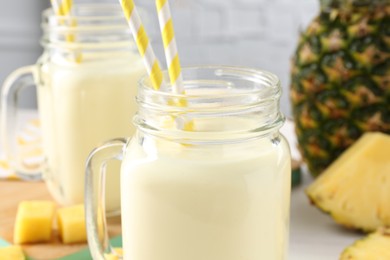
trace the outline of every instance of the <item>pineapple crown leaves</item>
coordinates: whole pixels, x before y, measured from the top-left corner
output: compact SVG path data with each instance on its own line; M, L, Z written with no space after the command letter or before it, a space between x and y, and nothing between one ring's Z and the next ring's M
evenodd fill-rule
M346 10L354 8L363 7L372 7L389 5L390 4L390 0L320 0L321 8L323 11L327 11L331 9L342 9Z

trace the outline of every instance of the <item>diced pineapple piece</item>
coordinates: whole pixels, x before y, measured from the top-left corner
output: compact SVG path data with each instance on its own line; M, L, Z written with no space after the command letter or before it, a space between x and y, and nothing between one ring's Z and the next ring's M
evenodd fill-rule
M113 248L113 252L108 254L105 254L105 259L108 260L117 260L122 259L123 255L123 251L122 248Z
M57 214L57 221L59 233L61 239L63 243L67 244L76 243L82 243L87 241L86 225L85 220L85 210L83 204L65 207L58 209ZM99 236L102 240L103 234L103 225L100 217L98 221L99 229Z
M331 215L335 221L347 227L369 231L375 230L381 226L390 226L390 220L390 136L380 133L367 133L346 151L307 188L306 192L312 203Z
M59 232L60 237L63 243L67 244L74 243L79 243L86 242L87 240L86 230L85 217L84 205L83 204L67 207L62 208L57 211L57 220Z
M16 219L14 230L14 243L17 244L27 243L42 242L48 242L51 238L52 228L52 224L55 211L55 204L50 201L24 201L19 204Z
M352 245L346 248L341 255L340 260L373 260L390 259L390 230L381 229L376 232L371 234L364 238L357 241Z
M25 258L21 247L19 246L7 246L9 247L0 248L0 259L3 260L24 260Z

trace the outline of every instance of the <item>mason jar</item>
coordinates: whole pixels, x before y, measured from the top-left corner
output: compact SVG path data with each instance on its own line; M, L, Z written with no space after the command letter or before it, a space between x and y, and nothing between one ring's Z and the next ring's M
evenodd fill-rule
M71 16L58 16L50 9L44 11L42 18L43 35L42 40L44 51L35 65L19 69L9 76L2 90L2 139L8 159L19 176L25 179L44 179L52 196L61 204L66 205L84 202L84 192L85 162L91 150L105 141L117 137L130 137L135 129L131 123L131 119L137 109L135 99L137 88L137 83L141 75L145 73L142 60L137 51L126 21L119 5L102 4L74 5ZM36 85L37 89L39 116L41 126L43 162L25 160L15 143L16 125L13 121L18 112L16 98L21 89L29 85ZM119 165L114 163L107 166L111 176L107 181L107 211L119 210Z
M103 259L107 244L99 241L97 222L99 209L104 207L104 201L100 197L101 192L94 181L111 174L96 170L113 158L121 161L121 205L124 260L197 260L201 259L224 260L253 260L264 259L281 260L287 258L291 173L289 145L279 131L285 120L278 107L281 91L279 79L269 72L246 68L214 66L183 68L185 95L174 94L169 85L159 91L152 89L150 80L146 77L140 82L137 99L139 107L134 120L137 129L133 138L112 140L92 152L87 164L86 181L86 211L88 242L94 259ZM186 106L177 106L179 100L185 100Z

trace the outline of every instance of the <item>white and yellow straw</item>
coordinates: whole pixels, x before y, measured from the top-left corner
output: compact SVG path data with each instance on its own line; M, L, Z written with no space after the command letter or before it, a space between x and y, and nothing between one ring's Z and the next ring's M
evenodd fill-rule
M159 21L162 39L163 41L166 59L167 66L172 87L175 94L184 94L183 82L180 63L175 36L173 23L172 19L168 0L156 0L156 6L158 14Z
M51 0L51 4L55 14L58 16L61 16L66 17L70 15L73 5L73 0ZM70 34L67 34L66 37L67 42L74 42L74 35ZM72 25L73 26L75 26L75 22L73 20ZM60 23L63 23L63 21L60 21Z
M72 10L73 4L73 0L51 0L51 4L55 14L60 17L66 17L70 16ZM67 42L71 42L69 43L75 42L75 35L73 34L66 34L65 37ZM81 53L76 53L75 57L75 61L79 64L82 60L82 57ZM70 26L73 27L77 26L77 21L73 18L70 22ZM65 22L60 20L60 24L62 24Z
M153 87L155 90L159 90L162 84L163 78L162 72L158 61L155 55L144 27L142 23L133 0L120 0L124 13L136 42L139 52L143 58L146 69L149 76L152 82Z
M143 58L148 74L152 82L153 88L156 90L160 90L163 82L163 74L146 33L145 29L142 23L133 0L120 0L124 13L129 25L139 51L139 52ZM162 34L168 67L169 74L173 90L177 94L185 94L183 86L181 69L174 34L173 25L168 4L166 0L161 1L156 0L156 5L159 12L159 18L162 30ZM175 121L180 128L187 131L191 131L194 127L192 121L182 120L179 118L175 118ZM184 107L187 103L185 98L181 98L177 101L168 101L169 103Z
M156 0L156 6L158 14L159 24L164 47L165 54L170 80L173 90L174 94L185 94L185 90L183 84L183 79L181 69L180 61L176 43L173 22L170 9L169 2L168 0ZM191 120L184 120L178 116L175 121L179 128L188 131L192 131L194 128L194 122ZM187 107L187 98L181 98L173 102L175 104L182 107Z
M73 1L71 0L51 0L51 3L54 11L56 15L63 16L68 16L70 13L73 5Z

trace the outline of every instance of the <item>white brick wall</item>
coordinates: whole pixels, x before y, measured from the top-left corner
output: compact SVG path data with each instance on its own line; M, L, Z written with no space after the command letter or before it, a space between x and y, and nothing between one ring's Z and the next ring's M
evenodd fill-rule
M183 66L206 64L218 64L253 67L268 70L278 75L281 80L284 90L284 94L282 98L282 111L288 115L291 115L288 97L289 73L289 60L296 44L299 29L305 27L318 10L318 0L170 0L181 60ZM152 39L153 45L159 58L163 60L163 52L156 13L154 0L135 0L137 5L144 8L147 14L144 18L148 33ZM4 54L0 60L0 67L4 73L0 74L0 79L10 72L11 67L7 65ZM118 4L118 0L74 0L75 3L84 2L109 2ZM16 16L12 12L12 8L6 5L3 18L9 16ZM39 13L35 14L34 28L38 28ZM26 54L25 62L21 61L17 64L31 63L31 58ZM38 39L33 37L33 48L38 49ZM8 27L7 23L17 24L10 19L2 22ZM29 22L22 17L17 16L19 21ZM21 0L16 0L15 5L20 4ZM32 56L38 55L35 50Z
M278 75L281 80L284 91L281 104L283 113L291 116L289 97L288 99L290 57L296 45L299 30L308 24L318 11L318 0L189 0L170 0L181 60L183 66L206 64L218 64L253 67L268 70ZM143 17L149 21L146 26L153 42L154 47L159 58L163 59L163 50L158 28L154 0L135 0L136 4L144 8L147 12L148 17Z

